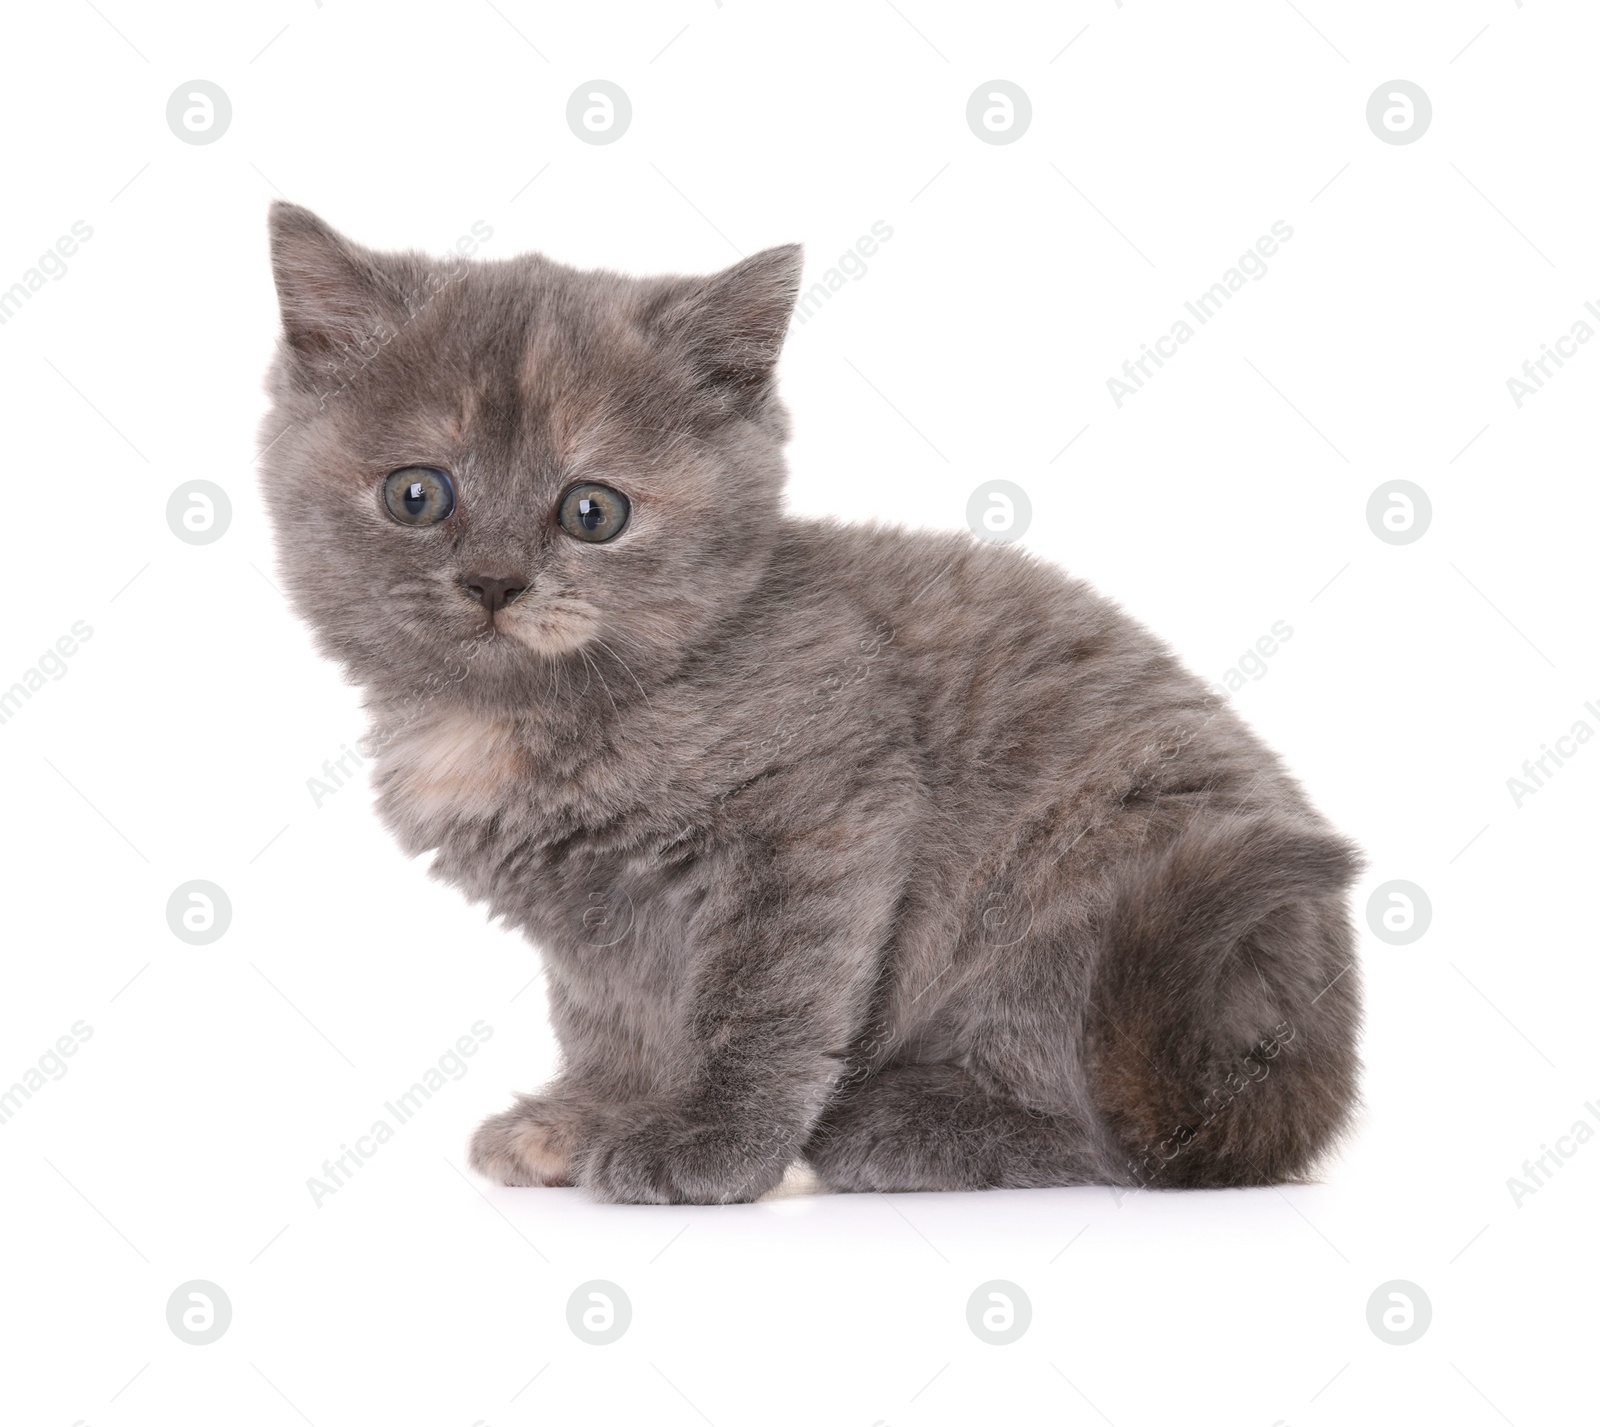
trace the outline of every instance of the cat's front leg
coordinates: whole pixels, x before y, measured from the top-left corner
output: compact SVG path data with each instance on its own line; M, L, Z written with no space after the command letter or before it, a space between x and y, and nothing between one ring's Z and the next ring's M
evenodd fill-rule
M516 1105L484 1121L473 1135L469 1149L471 1167L489 1179L508 1186L559 1187L574 1184L572 1161L580 1146L591 1136L600 1117L600 1100L570 1082L557 1082L539 1094L519 1096Z
M803 1112L797 1107L766 1123L740 1113L691 1101L684 1104L643 1102L614 1108L602 1129L581 1150L574 1168L581 1185L598 1199L623 1203L731 1203L752 1201L776 1186L804 1143Z
M707 896L693 922L695 971L683 1013L659 1049L664 1072L657 1091L645 1099L610 1106L572 1158L575 1181L598 1198L612 1202L725 1203L752 1200L776 1186L800 1153L843 1072L843 1054L865 1018L899 891L892 855L879 857L834 835L824 852L814 843L806 866L750 866L748 856L699 867Z
M584 1185L603 1198L625 1202L733 1202L755 1198L777 1183L796 1152L795 1137L775 1125L770 1133L735 1116L707 1114L702 1108L668 1102L576 1103L570 1094L522 1095L512 1108L484 1120L472 1137L468 1157L473 1168L490 1180L515 1187L569 1187L578 1182L578 1162L584 1164Z

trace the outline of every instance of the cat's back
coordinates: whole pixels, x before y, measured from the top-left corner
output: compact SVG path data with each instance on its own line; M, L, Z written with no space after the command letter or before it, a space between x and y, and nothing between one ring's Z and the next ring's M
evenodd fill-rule
M921 687L927 713L972 720L1025 718L1041 700L1059 715L1061 697L1108 699L1124 714L1158 703L1187 705L1204 691L1162 640L1087 582L1017 547L973 539L962 533L817 520L791 522L778 578L796 587L785 602L798 627L815 628L830 608L852 611L840 627L871 626L892 632L898 666ZM792 598L801 586L817 603Z
M982 541L961 533L799 520L791 522L780 564L785 579L808 595L787 604L796 627L873 630L889 656L871 697L898 697L908 708L930 779L1005 801L1008 790L1029 801L1064 782L1125 780L1151 761L1181 781L1199 764L1223 774L1233 766L1274 771L1277 761L1234 712L1181 663L1167 644L1090 584L1014 546Z

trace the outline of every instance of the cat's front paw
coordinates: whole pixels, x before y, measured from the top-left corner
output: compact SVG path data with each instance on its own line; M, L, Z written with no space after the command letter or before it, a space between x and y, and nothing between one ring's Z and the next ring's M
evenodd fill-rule
M717 1204L755 1200L778 1184L795 1152L793 1137L781 1131L726 1124L673 1110L639 1108L614 1110L573 1160L577 1182L599 1200L622 1203L684 1203Z
M469 1157L472 1167L487 1178L504 1185L552 1187L573 1185L571 1159L579 1131L571 1112L542 1097L523 1097L515 1107L483 1121L470 1142Z

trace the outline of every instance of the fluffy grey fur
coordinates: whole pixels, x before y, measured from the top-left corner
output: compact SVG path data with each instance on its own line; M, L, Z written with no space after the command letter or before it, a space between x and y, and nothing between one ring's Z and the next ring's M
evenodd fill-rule
M434 852L433 872L524 931L545 952L550 1009L564 1054L558 1079L482 1125L470 1146L473 1165L506 1185L577 1184L606 1201L729 1202L762 1195L800 1158L837 1190L916 1190L1085 1184L1199 1186L1265 1184L1303 1176L1345 1124L1354 1095L1359 1001L1345 894L1359 863L1270 750L1152 635L1085 584L1018 550L969 537L793 518L781 509L787 417L774 391L774 368L802 270L798 247L772 248L712 277L637 278L574 270L539 257L451 263L357 247L302 208L275 204L269 226L285 330L270 381L261 468L285 585L321 646L366 691L379 811L407 853ZM414 529L388 516L380 491L388 472L420 463L452 474L459 503L448 520ZM577 541L556 522L560 497L578 481L600 481L632 499L629 525L607 544ZM466 586L485 572L524 592L491 612Z

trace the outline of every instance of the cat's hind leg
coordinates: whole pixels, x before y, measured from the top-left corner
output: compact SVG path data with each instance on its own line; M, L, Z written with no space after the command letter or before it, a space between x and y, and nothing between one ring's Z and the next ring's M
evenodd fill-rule
M889 1065L843 1090L821 1118L803 1153L820 1178L834 1190L892 1192L1064 1186L1107 1182L1107 1162L1097 1129L1085 1118L1068 1112L1046 1113L1027 1108L991 1089L967 1068L947 1062Z

